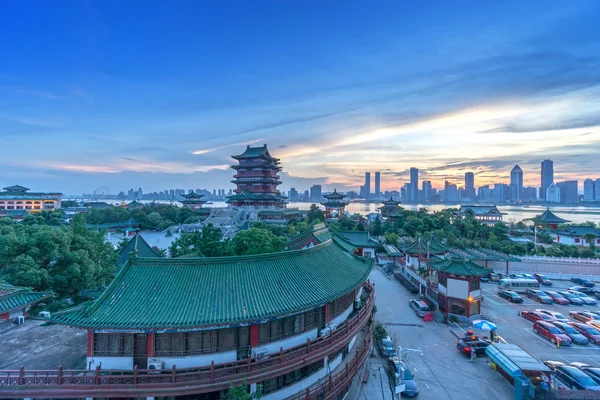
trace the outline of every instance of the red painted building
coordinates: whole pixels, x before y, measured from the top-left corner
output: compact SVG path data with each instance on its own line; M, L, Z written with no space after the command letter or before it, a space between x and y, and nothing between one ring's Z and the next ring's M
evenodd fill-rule
M321 204L325 206L325 218L343 218L345 211L345 207L349 204L345 199L346 195L338 192L334 188L334 192L329 194L322 194L327 200Z

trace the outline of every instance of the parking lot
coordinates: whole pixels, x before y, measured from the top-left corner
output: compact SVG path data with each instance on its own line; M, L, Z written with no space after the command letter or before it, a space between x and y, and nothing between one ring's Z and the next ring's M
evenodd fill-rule
M522 295L523 299L523 304L511 303L498 296L498 284L489 282L481 284L484 297L482 305L482 313L498 326L497 333L507 342L517 344L535 357L542 361L551 360L559 361L568 364L572 362L580 362L600 366L600 346L594 344L582 345L573 344L569 346L558 347L532 330L533 322L516 315L521 310L531 311L538 309L545 309L558 312L574 322L581 322L569 317L569 312L588 310L600 312L600 305L575 305L541 304ZM540 290L564 291L577 284L567 281L559 281L555 280L552 287L541 287Z

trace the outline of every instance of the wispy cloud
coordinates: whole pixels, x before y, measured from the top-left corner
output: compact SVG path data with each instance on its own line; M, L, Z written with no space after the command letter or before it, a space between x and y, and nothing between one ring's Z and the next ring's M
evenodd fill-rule
M34 90L30 90L16 89L15 91L18 93L30 96L42 97L43 98L54 100L58 100L64 97L60 96L59 96L49 92L38 91Z
M211 148L207 149L196 150L191 153L195 155L200 155L212 152L218 150L226 148L235 146L248 145L260 142L264 140L264 138L260 138L251 141L245 142L236 143L228 144Z

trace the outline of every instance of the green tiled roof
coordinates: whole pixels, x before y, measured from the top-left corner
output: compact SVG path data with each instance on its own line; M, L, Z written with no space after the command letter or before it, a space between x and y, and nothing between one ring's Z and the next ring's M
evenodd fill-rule
M287 199L287 197L283 196L278 192L276 192L271 194L267 194L253 193L245 190L240 193L235 194L231 196L227 196L228 199L227 202L236 201L242 201L246 200L251 201L257 201L266 200L279 201Z
M384 244L383 247L388 256L393 257L398 257L402 255L398 249L393 245L389 244Z
M429 254L444 253L449 249L439 241L434 235L430 235L427 239L420 237L416 240L401 247L405 253L416 254L424 254L431 253Z
M329 194L323 194L323 198L324 197L328 199L342 199L347 196L346 195L338 192L337 191L336 189L333 190L335 191Z
M532 221L542 223L549 223L556 224L560 223L571 222L568 220L562 219L551 212L548 207L546 211L545 211L541 214L531 219Z
M299 312L319 306L343 295L356 288L366 280L372 268L373 259L367 259L349 254L333 240L309 248L262 255L187 259L175 258L141 258L131 260L119 273L102 296L89 307L64 312L54 316L53 321L66 325L96 329L179 329L240 324Z
M253 147L247 146L247 147L243 154L231 156L235 159L250 158L264 157L276 160L280 160L279 159L272 157L269 152L266 144L258 147Z
M430 261L428 265L437 270L448 274L464 276L483 276L489 274L491 271L471 261L465 259L449 258L438 260Z
M8 312L8 311L21 308L30 304L38 302L53 295L53 292L36 292L32 291L27 288L13 286L5 283L0 283L0 313Z
M120 251L118 259L118 266L124 266L129 259L131 253L136 252L138 257L163 257L156 252L152 248L143 238L139 233L136 233L134 237L132 237L125 247Z
M200 199L205 196L204 195L195 193L196 192L191 192L191 193L180 195L183 197L187 199Z
M20 192L25 191L29 191L30 189L20 185L14 185L12 186L4 187L3 190L8 191L18 191Z
M335 233L352 244L356 247L375 247L378 243L371 239L368 231L339 231Z

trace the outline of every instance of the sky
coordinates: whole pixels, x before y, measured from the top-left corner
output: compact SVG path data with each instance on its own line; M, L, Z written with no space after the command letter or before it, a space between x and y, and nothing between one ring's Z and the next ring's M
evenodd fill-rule
M409 167L420 168L419 179L428 179L441 188L445 179L463 186L465 171L475 172L475 184L508 183L510 170L517 163L523 168L525 185L540 186L540 162L547 158L554 160L555 180L600 178L600 4L595 0L401 2L397 1L110 1L0 1L0 186L20 184L36 190L49 190L72 194L108 187L112 193L142 186L145 192L177 188L232 188L231 154L241 154L247 146L267 144L272 155L281 159L283 190L322 184L325 190L357 190L367 171L381 171L382 190L397 190L409 180Z

